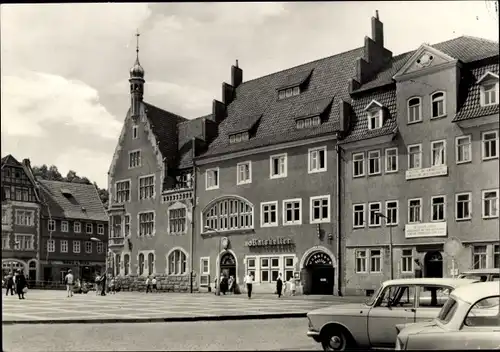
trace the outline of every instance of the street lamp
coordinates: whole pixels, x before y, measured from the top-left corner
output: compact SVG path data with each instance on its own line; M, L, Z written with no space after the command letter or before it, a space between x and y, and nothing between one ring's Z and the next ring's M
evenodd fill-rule
M394 279L393 262L393 244L392 229L392 225L389 224L389 247L390 267L390 280ZM381 217L385 219L386 223L386 227L388 225L389 219L387 216L380 212L375 212L376 217Z
M220 296L220 279L219 274L220 268L220 260L219 256L221 251L220 248L221 240L219 237L218 241L217 254L217 261L219 265L216 267L218 271L216 273L216 295ZM207 231L209 231L214 232L209 236L212 237L215 235L221 235L217 230L212 228L208 226L203 227Z

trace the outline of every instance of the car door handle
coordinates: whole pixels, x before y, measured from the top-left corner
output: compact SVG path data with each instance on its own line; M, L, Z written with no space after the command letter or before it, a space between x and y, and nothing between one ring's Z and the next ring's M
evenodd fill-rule
M416 309L414 308L408 308L410 309L405 309L405 311L415 313L416 311Z

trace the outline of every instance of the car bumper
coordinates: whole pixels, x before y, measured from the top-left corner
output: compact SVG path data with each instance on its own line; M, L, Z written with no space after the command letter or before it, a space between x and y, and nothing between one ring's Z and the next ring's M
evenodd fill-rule
M307 336L314 339L317 342L319 342L320 338L320 333L317 331L313 330L309 330L308 332L307 330Z

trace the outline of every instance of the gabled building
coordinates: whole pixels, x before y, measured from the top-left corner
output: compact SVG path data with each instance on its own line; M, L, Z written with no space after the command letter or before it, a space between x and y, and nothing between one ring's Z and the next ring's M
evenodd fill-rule
M342 177L344 187L342 193L344 228L346 293L370 293L378 287L381 281L391 278L414 277L418 266L424 277L448 277L467 269L500 267L500 251L498 213L499 185L499 128L498 43L478 38L463 36L434 45L422 44L417 50L397 56L374 77L363 79L363 67L358 67L357 73L358 81L351 84L350 129L340 143L344 163ZM457 248L453 258L448 248Z
M1 185L2 217L2 277L16 270L23 270L29 281L39 280L39 256L40 228L39 224L41 204L29 160L25 159L20 163L10 154L1 159Z
M43 204L40 223L41 235L40 262L43 282L62 282L69 269L74 273L75 277L89 282L95 278L96 273L104 274L106 267L108 236L108 218L96 188L93 184L71 183L38 179L40 197ZM109 267L112 269L112 263Z

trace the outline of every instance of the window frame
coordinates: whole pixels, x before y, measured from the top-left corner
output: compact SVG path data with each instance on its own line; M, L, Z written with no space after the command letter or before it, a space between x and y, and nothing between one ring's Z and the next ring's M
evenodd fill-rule
M243 197L231 196L223 196L225 197L220 197L207 205L201 212L203 221L201 223L201 233L213 233L213 231L207 230L204 228L210 227L221 233L228 231L232 231L236 230L241 231L252 230L255 226L255 205ZM236 202L236 213L231 212L231 202ZM231 219L237 219L233 221L238 225L235 227L231 227ZM220 208L224 208L225 213L221 213ZM227 228L220 225L227 225ZM250 210L246 211L248 207ZM244 225L248 222L248 225ZM257 209L257 214L259 210Z
M168 276L183 276L189 274L189 258L188 253L183 250L183 249L179 247L175 247L168 253L166 257L167 261L167 270L166 272ZM176 267L177 261L174 261L174 266L172 272L171 263L172 265L170 258L173 254L174 258L174 260L176 259L175 254L175 253L179 252L180 253L178 258L179 262L179 272L177 272ZM184 272L182 266L185 261L185 270ZM184 261L182 259L182 255L184 255Z
M471 220L472 218L472 205L473 207L472 200L472 192L461 192L455 194L455 221L464 221ZM468 217L460 218L458 216L458 197L463 195L467 195L468 197Z
M81 241L79 240L73 240L72 243L72 252L77 254L81 253ZM78 249L78 250L75 249L79 248ZM77 244L79 245L76 245Z
M490 131L485 131L481 132L481 156L483 161L498 159L499 155L499 130L488 130ZM490 134L492 133L496 134L495 135L495 140L494 138L495 144L495 155L493 156L488 156L490 157L485 156L485 135Z
M104 224L97 224L97 234L100 235L104 235L105 231L105 229Z
M499 196L500 194L499 189L489 189L485 190L481 190L481 203L482 215L482 219L491 219L498 218L499 216ZM485 203L485 195L486 193L490 193L495 191L496 195L495 203L496 211L496 215L485 216L485 208L486 210Z
M479 81L480 81L480 106L483 107L487 107L497 105L499 104L499 80L498 75L493 74L492 72L488 71L483 75ZM495 99L496 99L495 103L493 103L485 104L485 100L486 92L485 87L486 85L490 85L493 84L495 88Z
M430 207L431 213L430 222L437 223L442 222L446 222L447 220L447 198L445 194L441 195L439 195L431 196L430 203ZM434 220L433 218L434 212L434 205L433 201L438 198L443 198L443 219Z
M472 248L472 268L475 269L486 269L488 266L488 250L487 245L473 245ZM484 266L480 264L477 268L475 264L476 264L475 257L477 255L481 257L485 256L484 257ZM476 252L477 247L478 248L483 248L486 250L483 252ZM481 264L481 261L476 262Z
M172 235L179 235L186 234L188 229L188 210L187 208L184 204L182 205L177 204L172 206L167 209L168 219L168 233ZM183 224L184 229L181 231L172 231L172 226L174 221L179 222L177 223ZM184 216L179 216L173 217L171 212L175 211L179 211L180 210L184 210Z
M132 139L138 139L138 126L137 124L133 124L132 127Z
M137 182L137 199L140 201L151 199L155 199L156 197L156 175L154 174L149 174L147 175L139 176ZM146 189L152 187L152 193L150 197L147 197L141 198L141 188L142 188ZM152 178L153 180L152 185L149 185L141 187L141 180L145 179L149 179L147 178ZM146 194L146 191L144 191L144 194Z
M423 154L422 143L418 143L416 144L411 144L407 146L407 169L409 170L418 169L422 169L423 163L422 156ZM410 167L411 163L411 158L413 154L410 153L410 148L412 148L413 147L419 147L419 153L418 151L419 157L419 166L417 167Z
M279 153L281 154L277 154L271 155L269 158L270 172L270 179L273 179L286 178L287 176L288 162L287 153ZM277 159L279 160L280 158L284 158L284 170L283 174L273 174L274 169L273 160Z
M434 167L445 166L447 161L447 146L446 139L440 139L442 140L437 140L431 141L431 167ZM436 144L438 144L441 143L443 144L443 148L442 152L443 156L443 159L441 164L435 165L434 152L434 148Z
M414 273L414 265L413 260L414 255L413 250L412 248L402 248L401 251L400 266L401 264L401 273L405 274ZM408 264L409 262L410 264L410 270L404 270L404 265L403 264L406 258L407 260L408 258L409 258ZM409 251L411 252L411 256L405 255L404 253L405 251Z
M50 253L55 253L55 247L56 249L55 241L54 239L50 239L48 240L47 241L47 252ZM52 246L52 251L51 249Z
M87 254L91 254L93 249L92 242L93 241L86 241L84 242L85 248L85 253ZM90 248L90 250L87 249ZM87 246L88 245L90 246Z
M455 137L455 160L456 164L463 164L472 162L472 136L469 134L465 135ZM469 159L460 161L459 159L460 153L460 147L463 147L463 145L459 145L459 141L465 139L469 140L468 141L468 145L467 143Z
M34 227L35 225L35 212L34 210L22 209L15 209L14 224L17 226L30 227ZM23 224L19 221L18 221L20 216L26 220L27 220L25 224Z
M355 153L352 153L352 172L353 178L364 177L366 173L365 168L366 167L365 163L365 152L359 152ZM362 168L362 173L358 174L355 173L355 168L356 162L355 157L361 155L362 157L362 159L357 161L357 162L361 162Z
M138 168L142 166L142 154L141 149L136 149L128 151L128 170ZM133 166L131 164L131 154L133 154L134 153L139 153L138 160L139 160L137 165Z
M381 158L382 158L381 151L379 150L372 150L367 152L367 158L368 176L370 176L381 175L382 171L382 167ZM369 156L374 153L378 155L378 157L374 158L373 158L377 163L378 167L378 171L376 172L371 172L370 167L370 160L373 159Z
M308 161L307 159L308 167L308 174L318 173L327 171L327 146L318 146L320 147L309 148L308 151ZM316 153L317 157L317 161L318 167L313 169L311 164L312 160L312 153ZM323 161L324 166L322 169L320 166L320 159L319 157L322 150L324 153L324 163Z
M282 202L282 211L283 215L282 216L283 226L291 226L302 225L303 221L301 220L303 219L302 212L302 198L295 198L291 199L284 199ZM288 222L286 220L286 212L287 214L286 208L286 204L290 203L294 203L296 202L300 203L299 204L299 219L297 220L292 221Z
M85 233L88 234L93 234L93 227L94 229L93 223L85 223ZM89 228L89 224L90 226L90 231L88 230Z
M237 163L236 170L236 174L237 172L236 178L237 182L236 183L237 185L250 184L252 183L252 162L250 161L243 161L245 162L241 162ZM248 179L244 180L241 180L240 177L240 167L245 165L248 165L248 170L249 176L248 174Z
M123 180L119 180L115 181L114 197L114 201L119 204L129 203L131 202L132 188L132 180L130 179L121 179ZM122 184L123 183L128 183L128 200L120 201L118 199L118 192L127 192L127 190L118 190L118 184Z
M214 167L216 168L212 168L206 169L205 174L205 190L212 190L219 189L220 181L220 168L218 167ZM211 173L216 172L216 176L218 177L213 177L213 180L216 181L216 184L209 186L209 173L213 172Z
M383 262L384 254L382 249L369 249L368 253L369 255L369 267L368 272L371 273L383 273L384 267ZM373 270L372 269L372 258L375 258L379 258L380 266L380 270L377 271ZM380 255L373 256L372 253L374 251L379 251L380 253Z
M144 211L139 211L137 214L137 234L138 238L151 237L155 236L156 228L156 214L155 210L142 210ZM153 228L151 234L146 234L145 232L142 236L141 233L141 215L148 214L150 213L154 214L153 215L153 221L152 219L153 224ZM146 256L145 259L146 261Z
M399 152L398 147L392 147L390 148L386 148L385 151L385 161L384 159L385 165L385 172L386 174L393 173L397 173L399 169ZM388 152L390 152L391 151L396 151L395 159L396 163L395 164L395 170L389 170L387 166L389 165L388 160L389 156Z
M355 261L354 270L356 274L366 274L369 272L368 265L369 267L368 258L368 250L364 249L356 249L354 253ZM359 269L358 264L358 259L362 259L364 262L364 270L357 270ZM357 255L361 253L364 253L364 257L360 256Z
M264 202L260 202L260 209L261 210L260 217L260 226L263 227L277 227L279 223L279 206L278 201L268 201ZM275 222L264 223L264 206L274 205L275 207Z
M366 204L364 203L355 203L357 204L352 204L352 208L353 220L352 225L353 223L353 229L360 229L365 228L366 220ZM362 206L362 224L360 225L356 225L356 206Z
M81 222L77 221L75 221L73 225L73 232L76 233L81 233Z
M368 127L368 131L377 130L383 127L383 113L384 111L382 107L376 107L378 108L373 108L366 111L367 117ZM378 121L378 127L373 127L372 129L371 124L372 120ZM377 123L374 124L377 125Z
M382 223L381 216L375 216L375 219L378 219L378 223L372 223L371 214L372 211L371 206L374 205L378 205L379 208L378 213L382 213L383 214L382 202L369 202L368 205L368 227L370 228L381 227L382 225Z
M446 98L447 96L445 91L436 91L430 95L430 103L431 101L430 108L430 120L442 118L447 116L447 108L446 104L447 100ZM444 102L443 103L443 114L435 116L433 114L433 106L434 102L438 102L440 101ZM435 98L435 94L436 96L438 94L442 94L442 96L440 97Z
M68 240L64 239L60 240L60 253L68 253L69 249L69 245ZM63 250L63 244L67 245L64 247L66 247L65 249L67 250Z
M57 229L56 225L56 221L54 220L49 220L48 223L48 229L49 233L51 232L55 232Z
M61 224L61 232L67 233L68 231L69 233L69 222L67 221L62 221Z
M200 257L200 275L210 275L210 257ZM204 270L204 265L205 261L207 264L207 271Z
M419 96L413 96L408 99L407 100L407 123L410 124L421 122L422 122L422 98ZM410 120L410 115L411 117L410 110L412 106L410 106L410 101L414 99L418 99L418 107L419 115L417 120Z
M312 196L310 198L310 210L309 208L310 214L310 224L315 224L330 223L331 219L331 197L328 193L328 195ZM322 218L318 220L313 219L314 210L313 208L313 204L315 200L323 200L326 199L327 201L328 214L326 218ZM320 207L320 211L322 214L322 204Z
M423 222L423 208L422 210L423 204L423 200L424 199L416 197L418 198L409 198L407 202L407 208L408 206L407 213L407 223L410 224L418 224ZM419 202L419 221L410 221L411 217L411 211L410 202L412 201L416 201L418 200Z
M398 226L399 222L399 211L400 213L399 206L399 200L388 200L386 201L385 202L385 217L386 215L385 223L386 227L393 226ZM388 214L388 209L389 211L388 204L391 203L395 203L396 205L395 210L396 208L396 217L395 222L388 222L389 217Z

